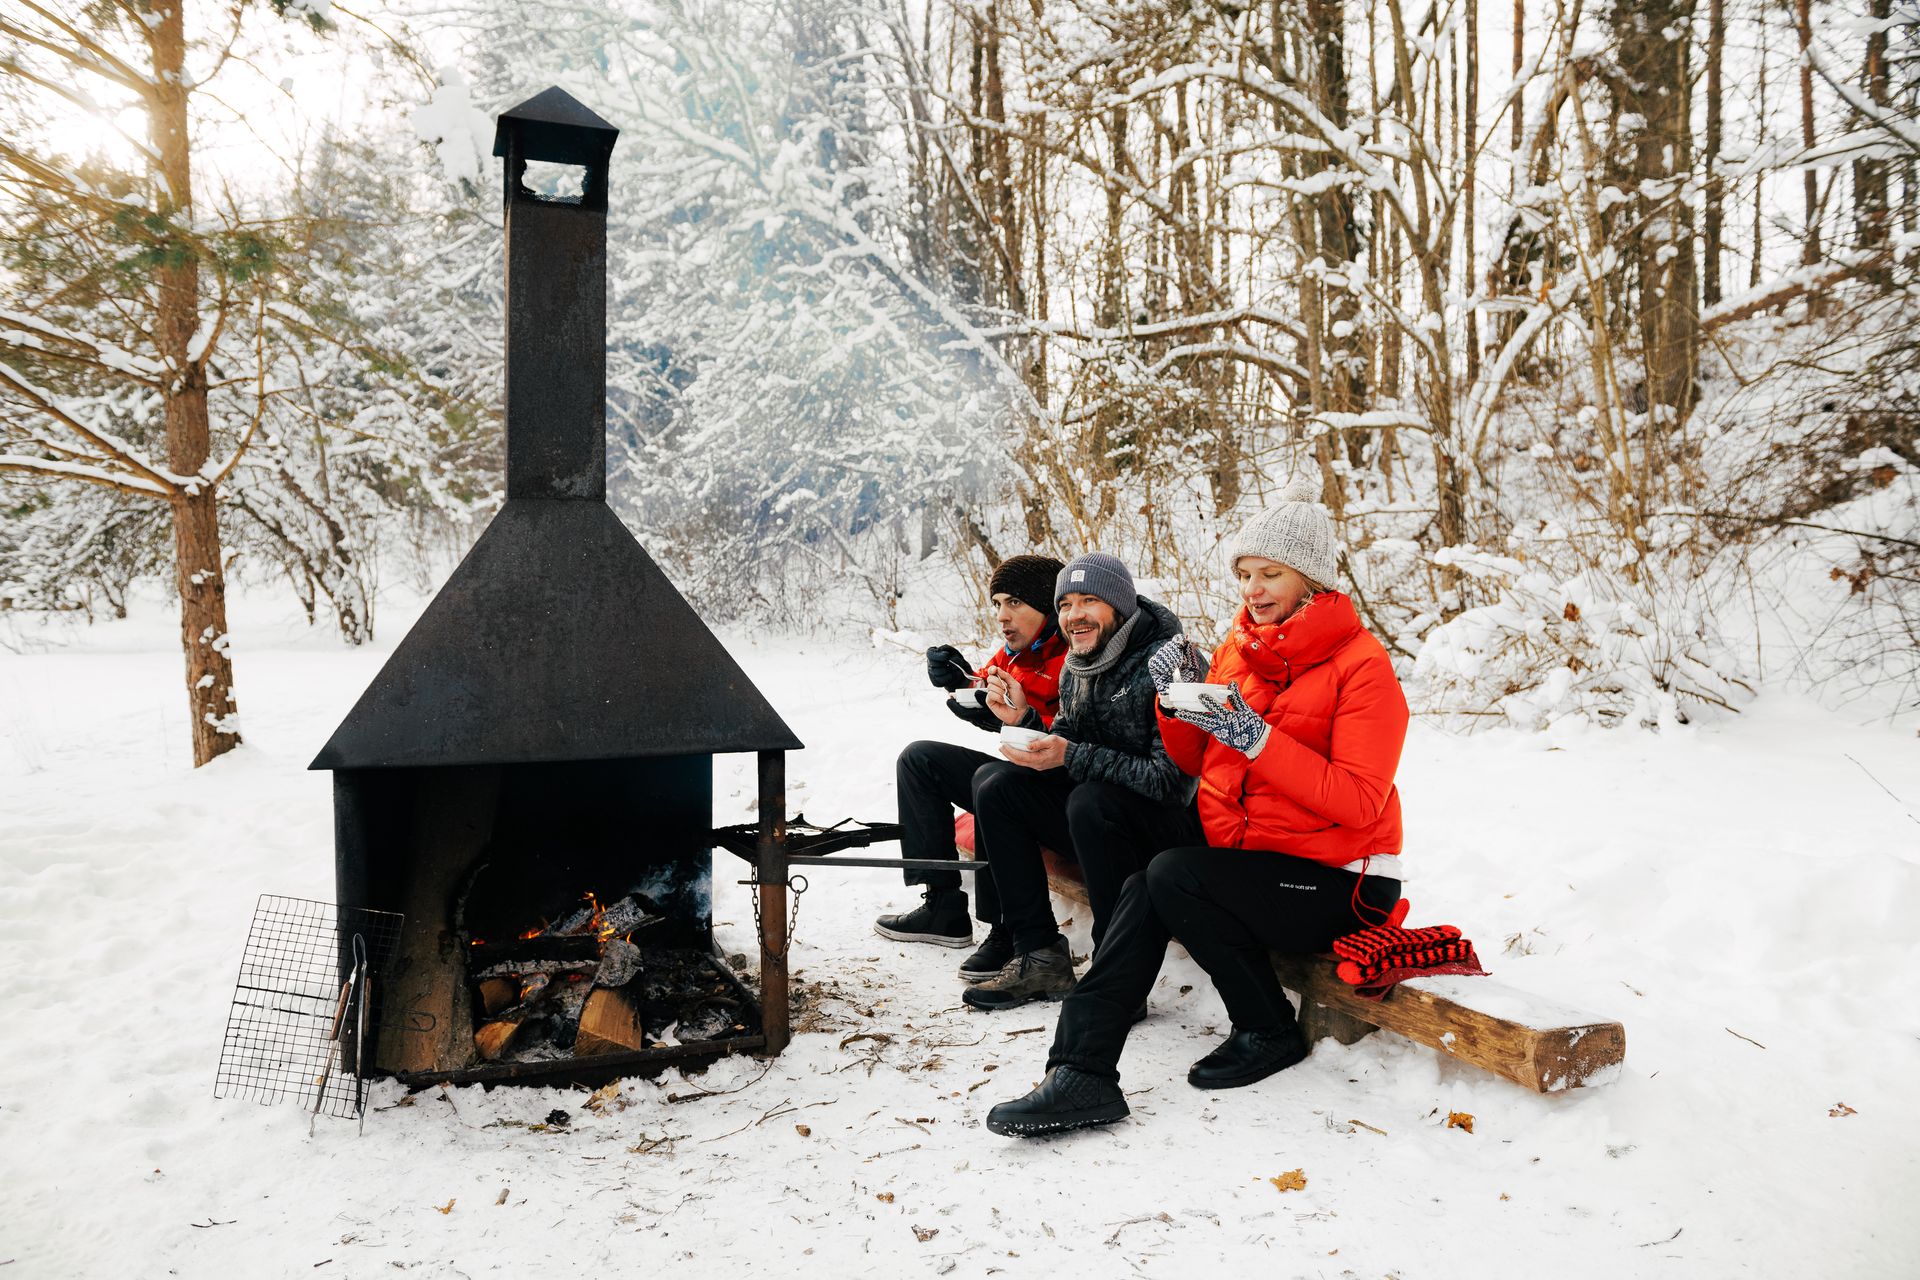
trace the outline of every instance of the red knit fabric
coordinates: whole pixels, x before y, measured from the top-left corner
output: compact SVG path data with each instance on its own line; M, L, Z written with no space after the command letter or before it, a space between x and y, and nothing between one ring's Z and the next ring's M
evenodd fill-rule
M1474 976L1486 975L1471 944L1455 926L1443 925L1410 930L1396 926L1379 926L1336 939L1331 948L1341 958L1335 970L1338 977L1356 988L1356 994L1371 1000L1380 1000L1399 982L1412 977L1448 974Z
M1416 929L1380 926L1344 936L1332 944L1333 951L1343 959L1362 966L1376 963L1392 952L1409 950L1460 938L1460 930L1450 924Z

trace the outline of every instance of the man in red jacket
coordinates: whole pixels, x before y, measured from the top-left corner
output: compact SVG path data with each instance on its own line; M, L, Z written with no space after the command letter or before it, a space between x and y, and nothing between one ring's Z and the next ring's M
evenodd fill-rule
M1061 669L1069 651L1057 625L1053 586L1063 564L1047 556L1020 555L1003 562L990 577L990 594L1002 643L981 667L970 667L954 647L942 644L926 651L929 682L952 693L947 706L958 718L996 735L1003 724L1043 730L1052 726L1058 700ZM1001 757L944 742L918 740L901 751L896 767L902 854L908 859L956 859L953 825L954 807L972 812L974 775L982 766L1002 764ZM967 899L959 871L904 871L907 885L924 887L923 904L907 912L883 915L874 923L876 932L891 939L963 948L973 942ZM963 964L960 974L967 978L1010 948L997 936L1000 911L989 871L976 872L975 915L991 927L981 955ZM981 976L989 976L1001 966L995 963Z

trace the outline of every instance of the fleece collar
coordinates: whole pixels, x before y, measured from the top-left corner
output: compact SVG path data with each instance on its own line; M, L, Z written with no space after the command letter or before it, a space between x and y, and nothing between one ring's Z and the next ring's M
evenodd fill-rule
M1048 621L1033 641L1022 649L1017 649L1010 645L1003 645L1003 650L1009 659L1017 658L1023 653L1039 654L1058 633L1057 619L1049 617Z

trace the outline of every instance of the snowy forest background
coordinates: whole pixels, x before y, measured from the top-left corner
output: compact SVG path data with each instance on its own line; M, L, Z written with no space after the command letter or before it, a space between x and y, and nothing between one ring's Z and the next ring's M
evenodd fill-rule
M709 620L813 630L963 626L995 560L1023 550L1118 552L1205 637L1231 610L1217 543L1295 473L1316 477L1341 535L1346 586L1407 677L1416 708L1474 723L1660 723L1735 710L1766 680L1889 716L1920 709L1920 225L1920 10L1909 4L1326 0L686 0L380 3L3 0L0 25L0 615L116 616L144 583L179 596L196 762L240 741L226 591L284 591L349 645L373 638L383 590L428 593L501 500L502 281L493 113L557 83L618 125L609 231L609 455L613 504Z

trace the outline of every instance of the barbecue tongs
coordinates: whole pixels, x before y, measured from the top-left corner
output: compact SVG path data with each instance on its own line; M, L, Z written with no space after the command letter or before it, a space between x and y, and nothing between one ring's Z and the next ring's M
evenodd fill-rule
M339 994L328 1037L328 1053L324 1068L318 1079L309 1136L314 1135L318 1115L323 1106L329 1081L341 1054L341 1033L349 1007L353 1007L355 1032L353 1062L355 1111L359 1120L359 1132L364 1133L365 1111L365 1078L364 1065L371 980L368 971L366 947L363 935L356 933L352 938L353 967Z

